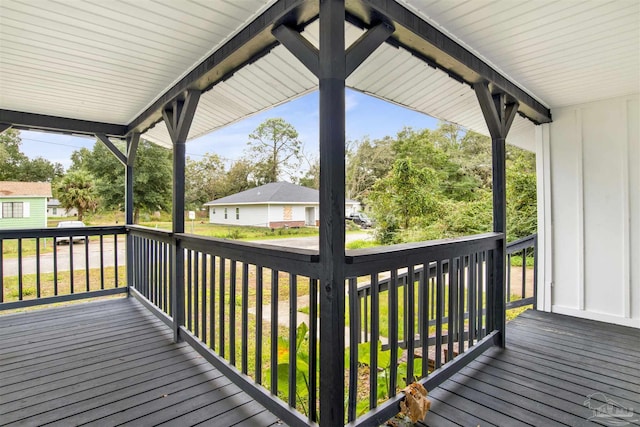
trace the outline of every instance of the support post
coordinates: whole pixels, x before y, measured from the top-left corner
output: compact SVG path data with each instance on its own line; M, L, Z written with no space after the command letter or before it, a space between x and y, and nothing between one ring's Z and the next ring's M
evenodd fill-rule
M345 219L345 89L346 67L345 42L345 0L320 0L320 24L319 108L320 114L319 127L320 141L319 145L320 159L320 258L322 273L320 291L320 425L324 427L344 425L344 358L345 344L344 339L345 317L344 297L345 291Z
M164 108L162 114L173 144L173 177L172 230L173 234L184 233L184 214L186 141L199 99L200 91L189 90L184 97L173 101ZM171 305L172 309L174 342L180 341L180 326L184 325L184 251L179 240L174 237L172 248L171 284L172 292L172 298Z
M125 225L128 226L134 224L134 167L140 133L133 133L127 137L127 149L125 169ZM127 289L134 283L134 264L133 237L127 232L126 242L127 276Z
M506 273L506 138L518 108L518 103L509 99L504 92L496 91L492 95L487 82L479 82L473 85L492 140L493 231L504 233L501 243L494 253L492 264L493 281L489 285L494 287L488 294L492 298L488 301L487 314L487 326L489 330L498 330L497 345L505 347L506 320L505 315L506 297L505 293Z

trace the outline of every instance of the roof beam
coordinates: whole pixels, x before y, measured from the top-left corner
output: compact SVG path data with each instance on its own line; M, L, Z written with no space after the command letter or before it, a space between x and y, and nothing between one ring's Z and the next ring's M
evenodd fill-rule
M250 23L231 39L199 64L179 81L160 96L128 125L128 132L136 132L143 133L161 120L164 107L175 99L184 95L187 90L197 90L203 92L229 77L244 66L258 59L276 46L278 42L271 32L273 28L283 24L296 28L301 28L309 22L318 16L318 3L301 0L280 0L273 5Z
M390 42L395 45L406 49L426 62L443 70L453 77L471 85L484 81L488 82L491 91L504 93L519 103L518 111L536 124L551 122L551 113L549 109L518 86L461 45L399 3L393 0L355 0L347 2L347 9L349 13L368 26L383 19L388 19L395 27L395 32L391 35Z
M0 109L0 124L8 124L17 129L50 131L63 133L74 134L89 135L93 136L96 132L112 136L124 136L127 131L127 126L107 123L81 120L53 116Z

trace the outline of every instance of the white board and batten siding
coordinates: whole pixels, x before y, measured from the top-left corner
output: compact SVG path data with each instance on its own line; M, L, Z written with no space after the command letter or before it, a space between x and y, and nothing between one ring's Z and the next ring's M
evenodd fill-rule
M640 97L636 94L578 105L552 109L553 123L536 127L535 138L538 164L539 282L539 307L549 311L640 328Z
M268 205L237 205L209 207L209 213L210 223L229 225L253 226L266 227L268 223ZM236 208L239 209L239 218L236 217ZM225 219L225 208L227 213Z

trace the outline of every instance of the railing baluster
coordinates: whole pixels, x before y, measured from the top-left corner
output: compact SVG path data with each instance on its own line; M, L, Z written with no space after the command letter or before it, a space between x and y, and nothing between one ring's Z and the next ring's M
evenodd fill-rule
M207 288L207 254L202 252L201 273L201 301L202 306L201 315L201 328L200 339L204 342L206 342L207 332Z
M474 342L475 336L475 324L476 320L475 311L476 307L475 292L476 288L475 279L476 264L475 253L469 254L468 275L467 287L468 301L468 309L469 313L468 320L468 347L471 348Z
M100 290L104 289L104 237L102 234L99 236L100 258ZM116 264L115 269L115 273L114 273L117 277L118 270ZM114 240L118 237L114 236Z
M447 316L448 320L447 331L447 356L445 362L452 360L454 351L455 334L456 326L455 328L456 310L456 291L457 283L455 271L455 259L451 257L448 261L448 301Z
M527 259L527 248L522 249L522 283L521 298L524 299L526 295L526 271L527 265L526 267ZM510 300L510 293L507 297L507 301Z
M420 320L420 332L422 360L422 370L421 375L423 378L428 376L429 360L428 345L429 347L429 318L429 300L430 266L427 260L423 265L423 270L420 276L420 281L419 286L421 290L419 297L422 316Z
M465 290L468 289L467 286L465 270L465 256L463 255L458 258L458 267L457 274L459 278L458 287L458 314L457 323L458 329L457 333L458 337L458 353L461 354L464 352L464 344L465 340L464 336L465 330L465 314L467 311L465 308Z
M40 238L36 238L36 294L37 298L41 298L41 271L40 248ZM2 249L0 243L0 251ZM0 264L2 260L0 257ZM0 276L2 273L0 269ZM0 297L0 303L2 300Z
M118 235L114 235L114 267L115 271L114 273L115 279L114 277L115 288L118 288L119 282L118 278L119 274L118 253Z
M249 267L248 263L244 262L242 264L242 288L241 292L242 298L242 303L241 312L242 317L241 344L241 369L244 374L247 374L248 368L248 322L249 288Z
M263 284L263 267L260 265L256 265L256 341L255 370L255 379L258 384L262 384L262 366L263 324L262 315L263 317L263 299L264 295Z
M359 333L358 320L358 309L359 301L357 287L357 278L348 278L349 305L349 318L350 322L349 337L349 367L348 400L347 417L349 423L356 418L356 408L358 376L358 337Z
M296 378L297 374L296 370L297 364L297 300L297 276L293 274L289 274L289 374L289 388L288 392L289 396L288 402L291 407L295 407L296 401Z
M415 303L414 270L414 266L410 265L407 270L406 282L405 287L405 292L407 304L405 309L406 327L404 334L405 335L407 355L407 374L406 381L407 385L414 381L414 358L415 336Z
M278 291L279 293L278 284L279 275L277 270L271 269L271 328L271 337L270 370L271 375L270 382L271 393L277 396L278 383L277 385L278 343Z
M225 329L226 325L225 320L225 275L226 259L222 257L219 257L219 329L219 354L223 357L225 357Z
M193 332L192 325L192 306L193 302L192 293L192 284L193 286L192 277L192 250L186 249L187 263L187 269L186 267L187 275L186 285L187 291L186 305L187 311L187 329Z
M85 288L86 292L90 292L90 272L89 251L89 237L85 235L84 245L85 251Z
M209 330L210 332L210 336L209 341L211 349L215 351L215 333L216 329L215 320L215 300L216 278L216 258L213 254L210 257L210 307L209 305L210 313L210 326Z
M230 285L229 294L230 298L229 307L229 343L230 355L229 360L232 365L236 365L236 290L237 268L235 260L230 260Z
M484 336L483 317L483 313L485 309L486 292L484 290L484 286L483 284L485 275L487 274L486 264L484 260L484 252L479 252L478 254L478 297L477 320L477 340L481 340Z
M199 293L199 251L193 251L194 258L193 261L193 299L194 327L193 331L194 335L198 336L200 329L199 319L200 315L199 311L199 300L200 302Z
M371 291L371 329L370 352L369 386L370 390L370 394L369 405L371 409L375 408L377 405L377 397L378 393L377 388L378 366L378 343L380 338L379 321L380 306L379 293L378 272L370 275Z
M23 270L22 247L22 239L18 239L18 300L22 301L23 297Z
M388 390L389 396L393 396L396 390L397 380L398 350L398 324L399 320L398 311L398 276L397 269L391 269L391 279L389 283L388 297L389 305L389 319L388 323L389 327L389 334L390 356L391 360L390 365L390 371L389 388Z
M310 306L309 317L310 321L309 330L309 409L309 417L313 422L317 422L318 418L317 409L317 359L318 347L317 343L318 335L318 319L317 315L318 299L318 279L310 279Z
M512 256L511 254L507 254L506 259L506 289L507 301L510 300L511 294L511 274L512 260Z
M58 266L57 259L57 240L55 236L52 243L53 247L53 270L54 292L54 296L58 296L58 283L57 264Z
M444 291L443 274L442 261L438 260L436 264L436 293L435 297L436 301L436 339L435 368L438 369L442 363L442 343L443 335L442 337L443 330L442 326L443 320L444 300L443 295Z

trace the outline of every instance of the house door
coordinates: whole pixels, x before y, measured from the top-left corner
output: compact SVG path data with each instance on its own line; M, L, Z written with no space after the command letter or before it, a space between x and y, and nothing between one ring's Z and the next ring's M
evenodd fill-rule
M315 208L313 207L306 207L305 210L305 225L308 226L315 226Z

